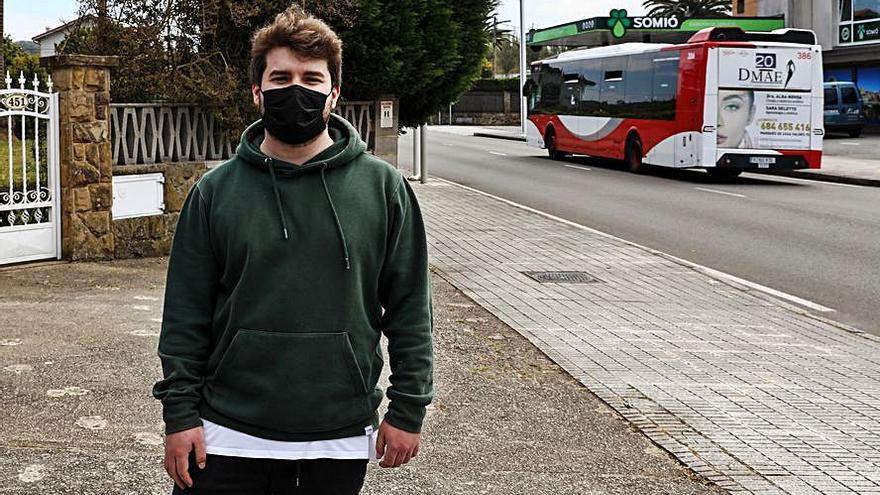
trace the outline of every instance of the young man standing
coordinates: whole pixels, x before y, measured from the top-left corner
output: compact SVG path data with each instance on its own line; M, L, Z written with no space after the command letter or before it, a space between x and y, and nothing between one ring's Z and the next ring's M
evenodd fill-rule
M395 168L365 152L366 146L349 123L332 113L340 94L341 42L326 24L292 7L254 35L251 57L252 93L263 117L244 132L234 158L205 174L190 190L180 214L169 260L162 327L158 350L165 377L153 386L153 396L162 401L166 428L165 469L176 484L173 493L228 494L357 494L363 485L368 460L381 458L380 467L400 467L418 454L424 410L433 398L432 305L424 226L414 192ZM376 386L383 366L379 337L386 334L392 370L388 410L380 426L377 412L384 392Z

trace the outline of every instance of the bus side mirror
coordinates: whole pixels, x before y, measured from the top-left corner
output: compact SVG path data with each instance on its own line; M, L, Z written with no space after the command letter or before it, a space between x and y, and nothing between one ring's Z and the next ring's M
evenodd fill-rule
M531 96L533 85L534 87L534 82L533 80L529 80L523 85L522 92L522 96L527 98Z

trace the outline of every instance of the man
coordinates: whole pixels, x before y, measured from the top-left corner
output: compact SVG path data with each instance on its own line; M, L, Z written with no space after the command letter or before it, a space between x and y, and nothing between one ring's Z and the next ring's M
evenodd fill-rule
M232 494L357 494L362 487L368 458L381 459L380 467L400 467L418 454L424 410L433 397L432 308L425 233L418 204L409 184L395 168L365 152L366 146L349 123L331 112L340 97L341 42L326 24L292 7L254 35L251 57L252 93L263 117L244 131L235 157L205 174L190 190L181 211L170 255L159 349L164 376L153 388L153 395L162 401L166 427L165 468L175 485L173 493ZM379 337L386 334L392 370L388 410L380 427L377 409L384 393L376 385L383 366Z

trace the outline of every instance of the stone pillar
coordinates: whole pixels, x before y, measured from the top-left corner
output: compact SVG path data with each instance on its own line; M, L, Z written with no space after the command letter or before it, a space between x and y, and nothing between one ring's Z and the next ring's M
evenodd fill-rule
M372 129L375 135L373 153L377 156L396 167L398 164L398 134L399 102L396 97L380 97L374 102L373 121ZM385 114L383 119L383 111ZM390 109L390 116L388 113Z
M117 57L74 55L60 55L41 59L42 63L50 68L55 89L59 94L60 162L62 250L63 258L71 260L91 260L110 259L114 258L115 240L111 217L112 199L112 168L110 114L110 68L117 65Z

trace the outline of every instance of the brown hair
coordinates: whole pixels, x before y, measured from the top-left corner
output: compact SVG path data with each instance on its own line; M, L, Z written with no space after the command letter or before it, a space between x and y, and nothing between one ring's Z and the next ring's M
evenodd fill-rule
M266 54L272 49L278 47L289 47L298 54L305 57L326 60L333 86L341 85L342 43L336 34L326 23L308 14L301 8L294 4L283 12L279 13L272 23L256 31L252 39L251 55L249 71L252 84L260 85L266 66Z

